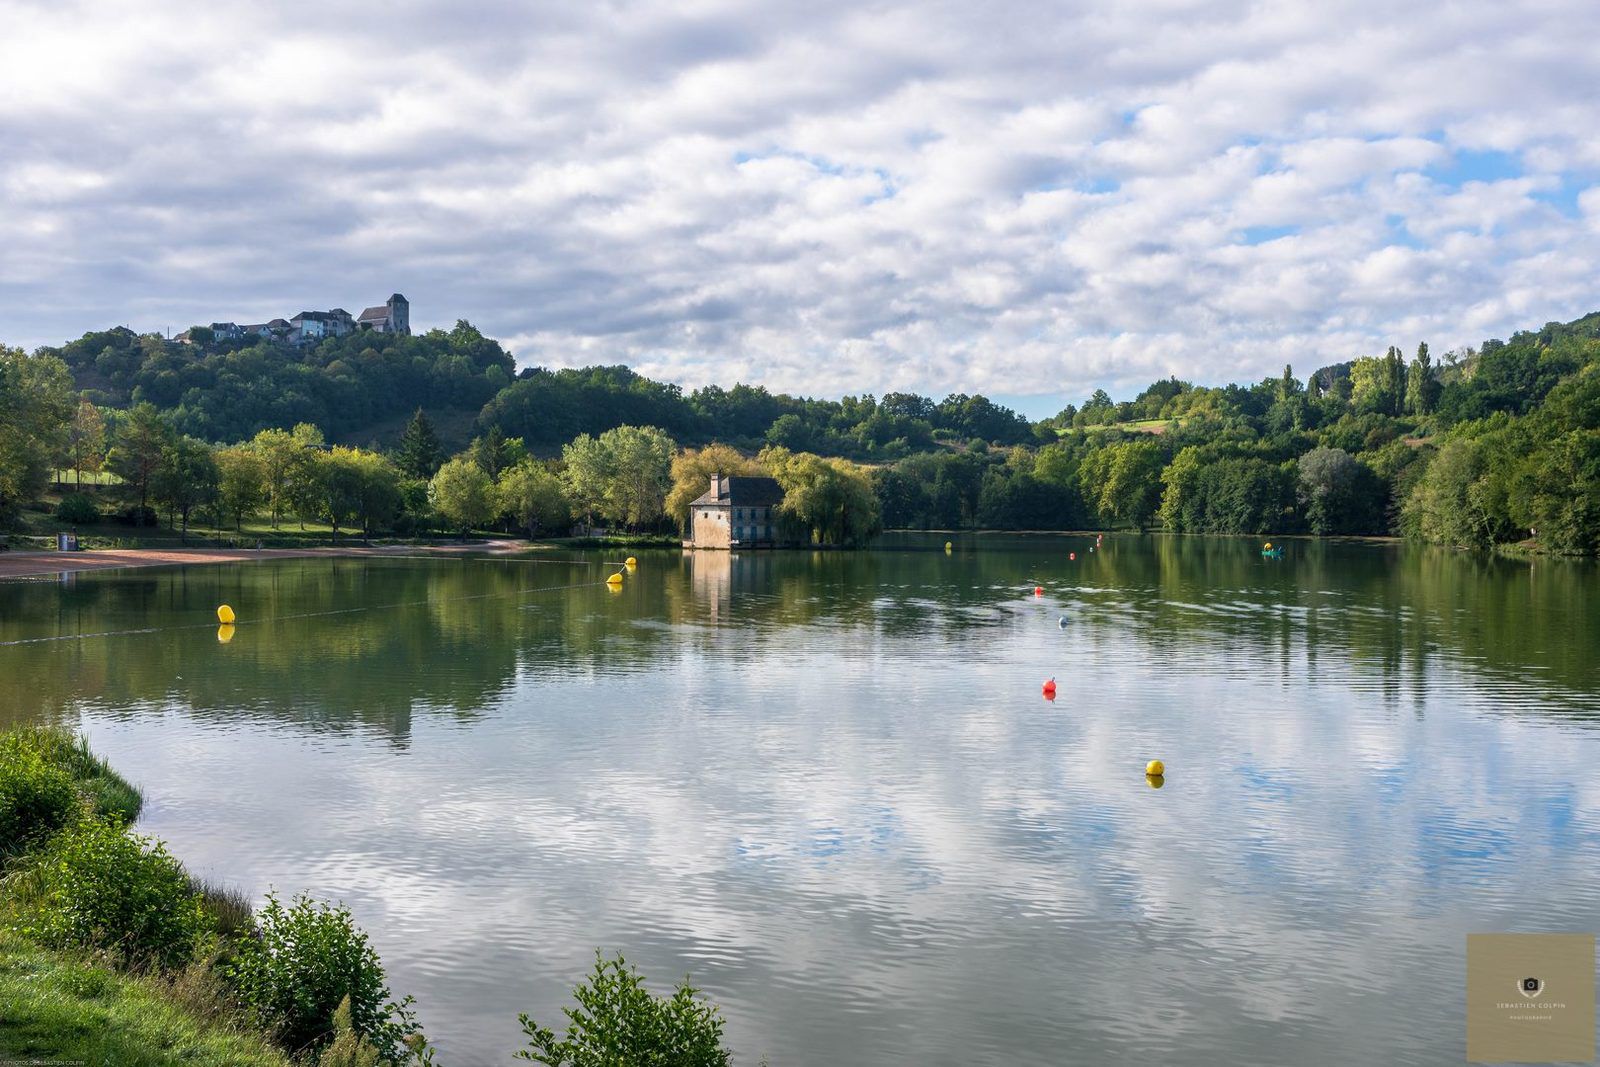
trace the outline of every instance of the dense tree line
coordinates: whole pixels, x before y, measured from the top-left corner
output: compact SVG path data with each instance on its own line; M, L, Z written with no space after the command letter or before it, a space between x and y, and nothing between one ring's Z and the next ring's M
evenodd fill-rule
M1114 525L1202 533L1405 534L1467 547L1532 539L1544 551L1594 555L1600 538L1600 314L1436 358L1425 343L1409 358L1398 349L1320 368L1301 380L1291 368L1258 383L1208 387L1168 378L1119 403L1104 391L1035 424L981 396L802 399L743 384L684 392L621 367L514 371L510 355L467 323L415 337L362 333L301 348L272 342L180 344L123 330L92 334L53 351L0 350L0 521L14 521L22 503L39 497L51 468L116 475L125 519L140 524L160 509L181 530L195 513L242 522L257 511L371 533L493 525L549 532L570 523L668 530L711 473L772 473L800 500L828 500L828 514L793 515L795 530L820 539L859 540L875 527L1053 529ZM449 442L422 410L453 412L458 439ZM383 423L388 449L326 445L367 439ZM866 519L855 495L869 482L874 505Z

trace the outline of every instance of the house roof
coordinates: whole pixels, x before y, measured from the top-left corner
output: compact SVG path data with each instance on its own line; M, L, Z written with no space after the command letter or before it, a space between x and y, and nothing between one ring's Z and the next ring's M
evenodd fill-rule
M714 495L710 489L692 502L691 506L721 505L745 507L777 506L782 503L785 495L783 489L775 479L768 477L734 476L722 478L721 493Z
M389 309L387 305L382 305L374 307L370 307L364 310L359 317L359 321L368 321L385 320L389 318Z

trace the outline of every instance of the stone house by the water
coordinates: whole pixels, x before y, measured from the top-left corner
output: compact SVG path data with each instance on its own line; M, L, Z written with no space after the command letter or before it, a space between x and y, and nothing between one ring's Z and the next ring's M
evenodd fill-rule
M764 548L778 547L780 537L777 510L784 500L784 491L776 480L770 477L726 476L715 474L710 477L710 489L690 504L688 536L684 547L707 549Z

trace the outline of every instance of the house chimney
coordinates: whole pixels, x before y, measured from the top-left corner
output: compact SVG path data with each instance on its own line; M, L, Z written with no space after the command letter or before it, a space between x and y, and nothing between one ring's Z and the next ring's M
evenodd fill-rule
M714 499L720 499L722 495L722 475L719 473L715 473L710 476L710 487L711 493Z

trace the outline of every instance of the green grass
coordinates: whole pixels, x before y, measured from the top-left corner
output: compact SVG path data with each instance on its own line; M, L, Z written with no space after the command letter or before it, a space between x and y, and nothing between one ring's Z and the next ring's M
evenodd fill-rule
M185 1005L163 981L118 972L89 957L70 953L47 952L0 932L0 1061L75 1063L90 1067L212 1067L290 1067L291 1061L262 1038L234 1028L231 1024Z
M1059 437L1076 432L1102 432L1115 429L1130 432L1141 432L1155 434L1160 434L1180 424L1181 420L1175 419L1150 419L1083 427L1075 427L1057 428Z
M142 806L142 795L138 789L110 768L109 764L90 750L86 739L69 731L51 727L25 726L9 730L0 740L0 750L30 749L37 752L48 762L64 769L73 779L81 793L89 800L96 814L113 816L130 823L137 818Z
M52 487L62 492L75 492L79 486L79 474L69 469L57 469L52 472ZM107 471L83 472L80 484L85 488L120 484L122 479L116 475Z

